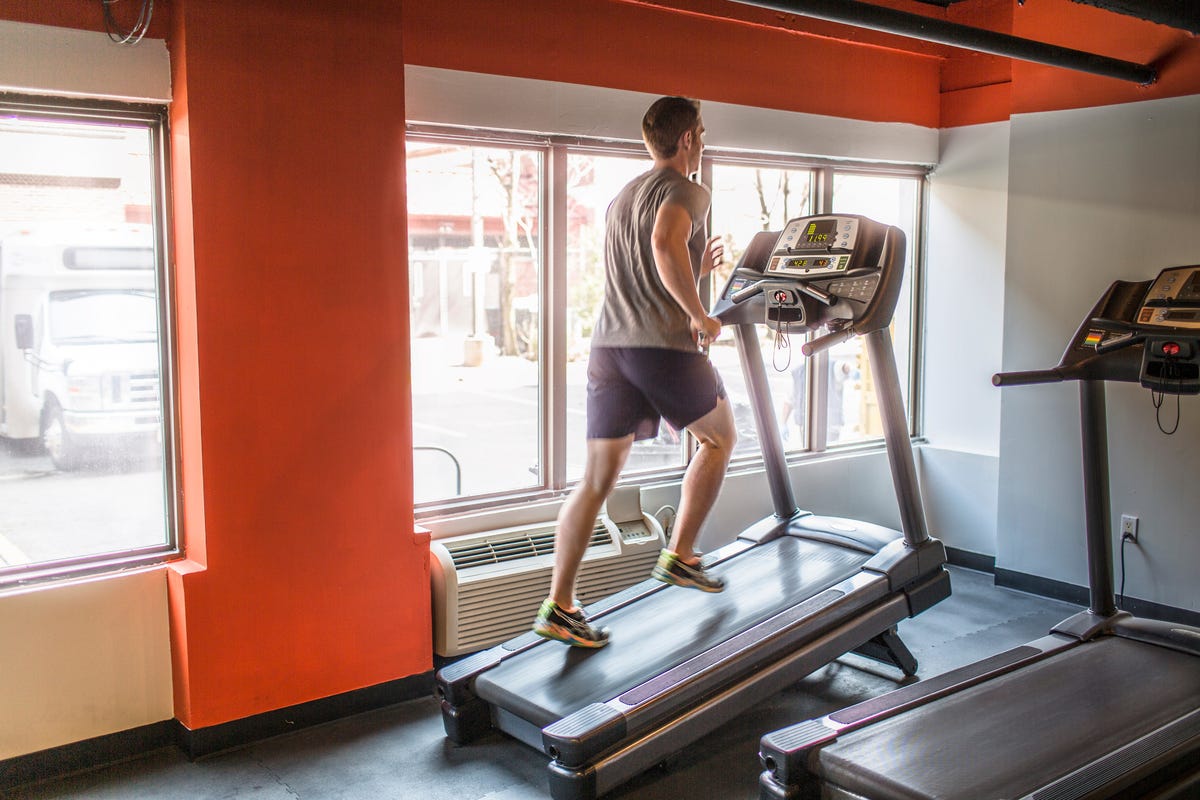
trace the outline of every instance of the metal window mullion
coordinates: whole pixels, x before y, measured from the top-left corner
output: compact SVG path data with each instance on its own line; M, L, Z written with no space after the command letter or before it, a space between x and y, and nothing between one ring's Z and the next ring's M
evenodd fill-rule
M179 394L175 354L176 338L174 309L175 275L169 265L174 262L168 256L171 247L168 196L169 180L166 133L166 110L163 109L157 122L150 127L152 159L152 217L158 256L156 260L159 321L159 356L160 360L159 397L162 432L165 544L171 551L182 552L184 543L179 527L182 487L179 481L179 443L181 439L176 401Z
M909 383L909 399L907 411L911 436L920 436L923 432L924 393L922 384L924 357L924 318L926 238L924 234L927 220L927 207L926 200L929 181L926 175L920 179L917 191L917 208L914 215L914 235L917 240L913 246L914 263L910 266L911 277L909 349L909 373L906 377Z
M568 171L568 153L565 145L553 145L546 152L546 174L542 182L542 207L547 211L542 215L543 257L541 287L543 313L541 327L544 345L541 360L540 412L542 481L546 487L556 490L566 488L567 438L567 398L566 375L567 349Z
M834 169L830 167L815 168L816 188L814 214L833 214L834 188Z
M815 357L810 359L811 389L808 406L809 412L809 446L812 451L818 453L826 451L828 444L829 375L829 351L823 351ZM825 166L814 169L813 214L833 214L834 168Z

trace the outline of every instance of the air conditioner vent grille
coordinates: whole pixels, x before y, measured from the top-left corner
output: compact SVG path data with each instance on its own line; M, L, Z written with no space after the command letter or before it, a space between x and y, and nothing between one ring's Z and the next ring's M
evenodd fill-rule
M550 527L530 530L517 534L470 541L455 545L448 545L446 549L456 569L465 569L553 554L555 529ZM589 547L611 545L610 535L602 523L598 523L589 542Z

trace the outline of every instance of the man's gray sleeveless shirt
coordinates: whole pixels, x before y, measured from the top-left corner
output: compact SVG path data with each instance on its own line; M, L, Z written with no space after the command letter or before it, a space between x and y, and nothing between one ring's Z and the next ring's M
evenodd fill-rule
M684 207L691 216L692 228L688 246L694 280L698 281L703 250L707 239L706 218L710 202L710 191L702 185L691 181L673 169L663 168L644 173L627 184L609 206L606 217L605 252L606 277L604 298L591 342L593 346L626 347L659 347L693 352L696 347L688 317L666 289L655 265L652 242L655 219L661 205L669 201Z

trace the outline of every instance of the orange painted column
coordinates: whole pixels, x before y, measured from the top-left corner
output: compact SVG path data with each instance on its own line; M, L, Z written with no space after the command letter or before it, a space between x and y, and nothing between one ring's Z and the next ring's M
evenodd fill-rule
M171 39L175 99L171 111L183 531L189 559L174 566L169 580L178 719L193 730L423 672L432 665L427 540L413 524L404 176L403 52L399 2L332 4L318 0L263 0L233 4L219 0L180 0L173 5Z

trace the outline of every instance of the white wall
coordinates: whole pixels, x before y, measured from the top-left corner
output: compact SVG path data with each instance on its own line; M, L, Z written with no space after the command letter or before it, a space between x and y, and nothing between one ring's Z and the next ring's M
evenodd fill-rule
M408 65L405 69L406 114L411 122L487 128L532 133L549 133L641 142L640 123L645 110L658 97L653 94ZM932 165L937 157L937 130L908 124L867 122L706 101L702 104L707 146L762 152L798 153L834 158Z
M1004 310L1003 369L1024 370L1053 366L1086 313L1113 279L1145 280L1165 267L1200 262L1200 95L1117 106L1014 116L1012 123ZM1180 431L1170 438L1157 431L1149 392L1131 385L1110 386L1108 397L1113 514L1132 513L1141 516L1141 545L1127 552L1127 595L1190 610L1200 609L1200 583L1194 575L1200 552L1196 521L1200 516L1200 492L1195 491L1195 477L1200 471L1200 397L1183 398ZM1087 575L1083 552L1077 388L1072 384L1007 388L1002 393L997 567L1083 585Z
M107 578L46 584L33 589L9 590L0 595L0 760L170 719L174 717L165 575L162 569L112 575ZM0 21L0 90L51 95L145 101L170 100L170 74L166 46L162 40L145 39L131 48L112 43L105 34Z
M0 760L165 720L174 717L166 583L163 567L95 579L52 584L0 596L0 701Z
M136 45L128 46L112 42L106 34L22 23L0 21L0 90L54 96L103 98L130 101L169 101L171 97L169 61L165 40L144 38Z
M1009 156L1009 123L1004 122L941 131L939 162L929 179L923 317L923 431L928 444L920 449L919 463L931 533L950 547L989 556L996 554L996 510L1001 397L989 378L1001 365Z

